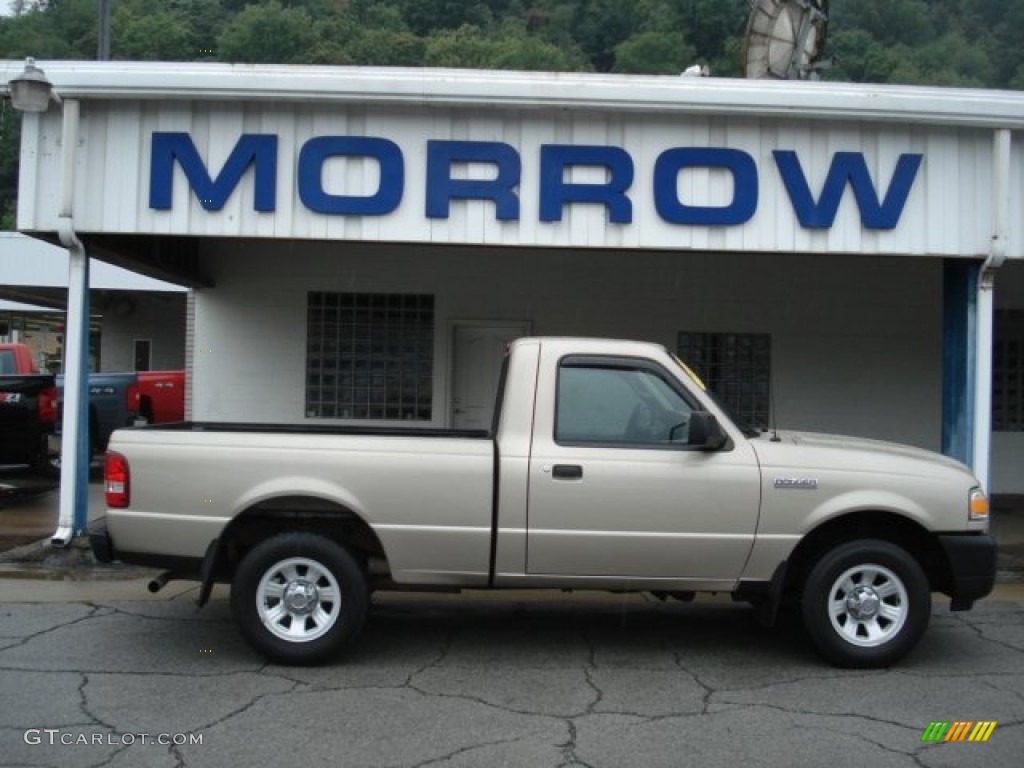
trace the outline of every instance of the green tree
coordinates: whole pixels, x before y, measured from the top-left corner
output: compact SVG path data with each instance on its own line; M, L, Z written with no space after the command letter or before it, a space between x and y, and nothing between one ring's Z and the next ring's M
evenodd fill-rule
M465 25L453 30L441 30L427 36L424 63L429 66L460 68L490 68L496 60L500 51L501 44L490 37L479 27L471 25Z
M120 5L113 14L111 21L111 56L115 59L144 60L190 60L198 57L200 52L190 44L194 37L192 30L186 18L169 10L157 10L147 3L130 1Z
M724 60L728 58L730 47L741 41L749 12L749 0L675 0L674 5L678 20L678 25L685 33L686 39L692 42L696 50L695 56L702 61Z
M637 29L636 3L625 0L580 0L576 7L573 23L573 36L588 57L595 70L602 72L610 72L615 64L615 47L629 38Z
M896 51L878 41L868 32L862 29L851 29L833 32L830 37L830 52L838 57L838 68L826 72L829 79L837 79L868 83L887 83L899 64Z
M18 178L18 164L20 141L20 119L17 113L5 99L0 104L0 230L13 230L15 224L16 202Z
M426 35L433 31L444 29L456 29L466 26L485 28L493 24L494 16L487 2L468 0L395 0L395 6L399 8L403 18L413 32L420 35Z
M95 45L96 7L88 0L67 0L56 8L32 7L20 15L12 17L0 17L0 54L5 58L21 58L32 56L42 59L95 58ZM85 50L91 41L91 49Z
M682 34L660 31L638 32L614 48L615 60L613 71L623 73L668 74L679 74L690 65L694 63L696 56L696 49L682 38Z
M518 22L509 21L505 23L499 31L501 44L493 63L494 68L500 69L538 71L589 71L591 67L585 55L575 44L557 44L537 35L531 34Z
M520 22L508 21L499 28L488 31L475 26L465 25L455 30L442 30L427 37L424 63L429 66L468 68L569 71L589 70L589 64L582 52L574 46L561 47L538 36L531 35Z
M408 31L389 29L367 29L357 36L352 42L349 48L349 54L353 63L380 66L422 66L427 47L426 41Z
M913 46L925 43L934 37L933 12L938 6L938 0L858 0L838 0L830 4L830 28L835 30L862 29L870 34L878 42L891 45L902 44Z
M222 60L234 62L269 63L297 63L305 60L318 41L313 21L308 12L301 8L284 7L278 0L270 0L270 2L245 7L228 23L218 39L219 56Z

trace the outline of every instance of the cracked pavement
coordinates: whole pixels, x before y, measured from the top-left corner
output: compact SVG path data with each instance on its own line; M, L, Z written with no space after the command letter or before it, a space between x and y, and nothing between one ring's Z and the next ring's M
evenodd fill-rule
M191 588L160 599L125 599L124 592L45 602L14 602L17 582L0 580L0 766L143 766L334 765L346 768L525 766L531 768L650 766L924 766L1019 766L1024 749L1024 593L981 602L971 613L952 614L937 600L930 630L919 648L895 669L873 671L839 671L819 661L792 620L772 630L759 628L752 609L720 600L662 604L632 596L554 596L537 593L448 596L378 595L363 637L349 655L321 668L270 666L239 639L222 590L203 611L196 611ZM920 736L932 720L998 720L989 742L923 744ZM199 734L202 744L142 744L138 734ZM53 743L26 744L26 729L57 729ZM60 738L97 743L59 744Z

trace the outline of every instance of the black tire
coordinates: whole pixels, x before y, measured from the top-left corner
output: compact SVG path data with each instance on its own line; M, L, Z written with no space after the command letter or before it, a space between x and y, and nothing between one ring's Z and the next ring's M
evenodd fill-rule
M151 398L148 396L141 396L139 405L138 416L145 420L147 424L153 424L155 423Z
M903 549L887 541L864 539L842 544L825 553L810 572L804 585L802 607L804 625L819 653L832 664L848 668L877 668L891 665L914 648L927 628L931 610L931 599L928 581L917 560Z
M59 482L61 477L62 458L60 453L50 453L45 447L37 456L32 466L35 473L40 476L53 481ZM90 467L95 459L96 453L93 446L90 444L88 463Z
M260 543L244 557L235 574L231 589L231 607L240 632L255 649L273 661L287 665L317 664L336 655L357 637L365 621L368 603L368 593L365 576L358 562L345 548L322 536L302 531L277 535Z
M42 449L33 461L32 468L35 474L52 481L59 482L61 473L61 460L59 454L50 454L47 449Z

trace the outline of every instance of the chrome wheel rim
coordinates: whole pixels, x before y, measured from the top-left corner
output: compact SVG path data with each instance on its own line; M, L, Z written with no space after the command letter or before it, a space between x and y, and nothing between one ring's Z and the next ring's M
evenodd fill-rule
M331 572L319 562L309 558L296 557L280 561L267 570L259 584L256 597L259 616L264 625L274 636L289 642L308 642L323 636L335 625L341 614L341 592L337 581Z
M846 642L859 647L876 647L889 641L898 634L906 622L909 612L909 599L907 590L900 578L890 569L874 564L862 564L846 570L834 582L828 598L828 611L833 628Z

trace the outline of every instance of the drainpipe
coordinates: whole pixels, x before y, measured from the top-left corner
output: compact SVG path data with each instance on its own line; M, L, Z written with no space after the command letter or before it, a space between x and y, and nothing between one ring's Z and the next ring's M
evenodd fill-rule
M63 102L61 195L57 224L57 231L60 241L69 252L69 277L65 337L65 369L63 395L61 468L58 527L51 539L52 546L66 547L74 537L85 531L88 508L88 394L89 260L84 246L75 233L73 208L76 152L79 135L80 101L66 98Z
M994 294L996 274L1005 261L1007 252L1010 210L1011 131L1007 129L997 129L994 135L993 169L994 193L993 233L989 255L980 270L977 292L977 312L973 458L972 469L987 492L990 484L991 450L992 373Z

